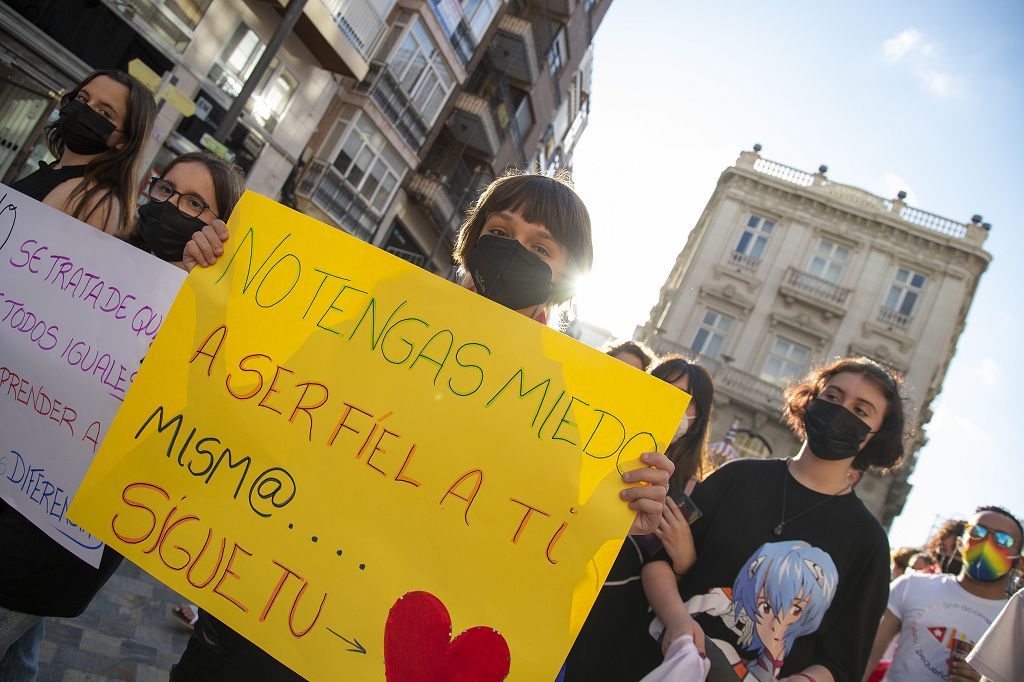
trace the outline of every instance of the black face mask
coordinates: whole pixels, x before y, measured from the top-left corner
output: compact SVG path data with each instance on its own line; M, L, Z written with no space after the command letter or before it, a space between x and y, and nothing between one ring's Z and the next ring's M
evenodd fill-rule
M206 224L200 219L183 216L174 204L168 201L162 202L152 201L138 208L141 236L147 248L160 259L169 262L182 261L184 248L194 233L201 230Z
M72 100L60 110L57 128L65 147L76 154L89 155L99 154L108 150L107 141L116 128L114 123L105 118L87 105L77 100Z
M812 453L820 459L834 461L855 457L859 452L859 448L871 430L869 426L850 411L838 404L815 398L807 406L803 421L809 447Z
M483 235L467 259L467 267L476 287L477 292L491 300L513 310L519 310L546 302L551 295L552 285L552 275L550 267L536 255L532 253L516 240L492 235Z

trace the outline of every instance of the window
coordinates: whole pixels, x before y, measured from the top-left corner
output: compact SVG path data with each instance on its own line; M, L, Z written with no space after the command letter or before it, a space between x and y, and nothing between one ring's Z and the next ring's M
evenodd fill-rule
M234 98L239 94L263 53L265 46L255 32L243 23L237 30L211 69L209 77L227 96ZM298 79L279 59L274 58L258 84L246 106L260 126L271 133L285 113L293 95L298 87Z
M762 380L781 385L804 374L810 357L810 348L785 339L776 337L760 375Z
M702 319L690 348L695 352L710 358L717 357L726 338L733 322L731 317L712 311L707 311Z
M412 21L406 35L392 54L388 64L402 88L428 126L433 124L443 105L454 86L454 78L417 15Z
M749 458L766 459L771 457L773 453L772 449L766 440L758 434L745 430L738 430L734 438L733 445L741 458Z
M484 36L488 27L497 11L500 4L499 0L462 0L463 10L464 17L470 28L476 44L480 42Z
M926 282L926 276L905 268L899 268L896 275L895 279L884 304L884 308L908 317L912 316Z
M843 270L848 260L850 251L848 247L827 239L821 239L810 261L808 268L809 274L835 284L839 283Z
M554 77L560 72L563 66L568 60L568 46L564 27L560 27L547 53L547 58L550 72Z
M762 260L768 238L774 227L774 222L755 215L751 215L742 233L735 249L736 253L758 260Z
M345 178L350 186L369 204L378 212L382 213L393 195L401 178L403 165L399 156L372 122L362 113L347 105L343 111L338 126L344 126L348 119L355 119L349 124L347 134L335 155L332 164Z

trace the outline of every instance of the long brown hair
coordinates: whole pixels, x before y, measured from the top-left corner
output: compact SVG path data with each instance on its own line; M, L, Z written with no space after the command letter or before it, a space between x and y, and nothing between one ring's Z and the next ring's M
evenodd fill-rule
M713 383L710 375L704 368L688 361L677 355L671 355L663 358L649 370L650 374L671 384L685 377L688 381L688 391L697 411L697 417L693 424L689 425L685 434L672 442L666 450L666 456L675 464L675 470L669 481L669 491L674 492L683 490L691 478L702 479L707 465L707 446L709 438L711 417L714 393Z
M140 156L152 128L156 108L153 96L143 84L129 74L115 70L96 70L60 99L61 108L77 98L81 90L98 76L105 76L125 86L128 90L128 105L124 123L120 148L111 148L88 163L82 180L67 199L71 217L86 221L102 206L108 205L115 197L119 202L119 228L113 235L124 239L129 236L136 205L136 186ZM63 154L65 147L56 121L46 127L46 138L50 153L59 160Z

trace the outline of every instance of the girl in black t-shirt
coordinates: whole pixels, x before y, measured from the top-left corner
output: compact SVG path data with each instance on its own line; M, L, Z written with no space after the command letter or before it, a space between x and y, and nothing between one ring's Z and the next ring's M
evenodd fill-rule
M896 378L867 358L847 358L813 370L803 382L786 391L785 418L791 429L806 442L792 460L739 460L723 466L698 486L692 498L704 515L691 527L697 560L679 581L666 561L653 561L643 568L643 586L657 618L651 632L661 632L662 653L674 639L687 635L713 665L709 680L755 680L788 679L810 682L860 680L888 593L888 542L884 531L852 490L847 473L894 467L903 456L903 409ZM646 662L636 673L637 679L661 662L655 639L646 639Z

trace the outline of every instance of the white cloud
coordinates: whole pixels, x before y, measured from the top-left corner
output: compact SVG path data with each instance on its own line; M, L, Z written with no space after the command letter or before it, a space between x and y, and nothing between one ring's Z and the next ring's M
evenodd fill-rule
M953 75L936 67L935 62L938 56L938 48L934 42L925 42L925 35L916 28L907 28L885 41L882 46L885 60L890 64L905 63L923 88L928 92L938 97L947 97L958 94L956 80Z
M978 367L973 372L973 378L980 384L986 388L991 389L998 389L1001 384L1001 378L1003 371L997 362L992 357L986 357Z
M885 41L883 47L886 60L890 63L894 63L905 56L917 47L921 45L922 39L922 35L917 29L909 28L904 30L897 35ZM932 52L932 45L927 46L929 54Z
M931 69L924 69L917 74L920 80L927 90L936 95L942 97L952 94L952 79L950 75L943 72Z

